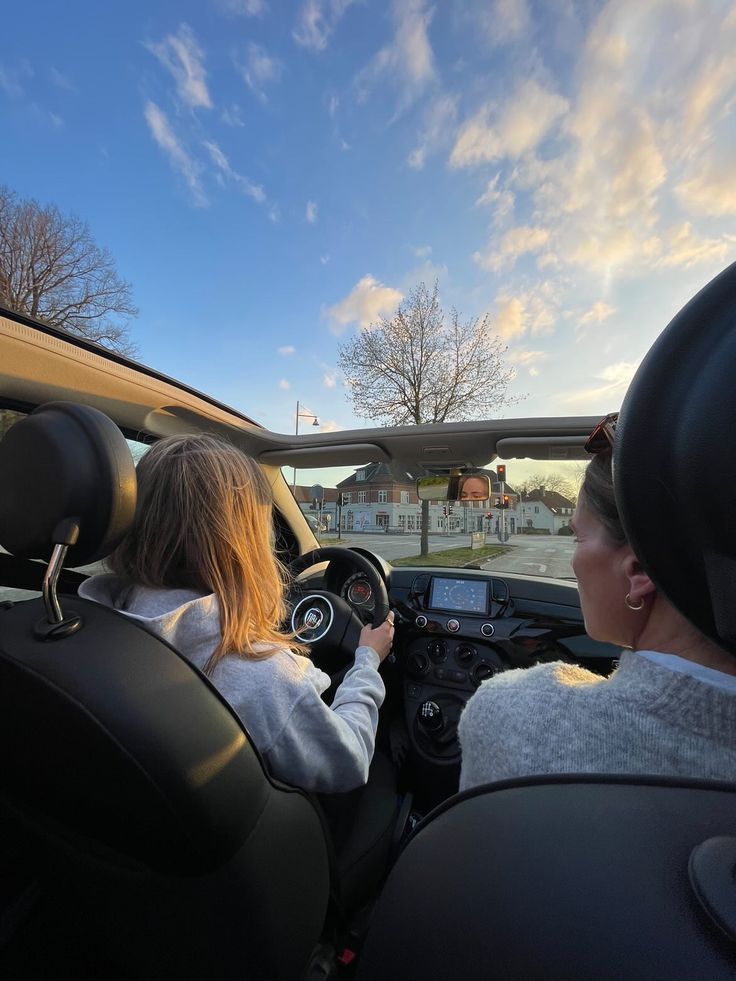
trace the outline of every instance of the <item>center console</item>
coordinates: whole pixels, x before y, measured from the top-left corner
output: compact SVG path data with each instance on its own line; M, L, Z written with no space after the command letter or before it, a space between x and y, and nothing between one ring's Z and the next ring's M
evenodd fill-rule
M498 642L508 635L511 624L503 622L511 613L511 601L507 584L502 580L439 570L432 574L419 574L413 579L409 592L409 609L405 611L405 618L411 617L404 660L406 721L416 750L420 755L434 763L456 764L459 759L457 726L460 714L469 697L482 681L506 667Z

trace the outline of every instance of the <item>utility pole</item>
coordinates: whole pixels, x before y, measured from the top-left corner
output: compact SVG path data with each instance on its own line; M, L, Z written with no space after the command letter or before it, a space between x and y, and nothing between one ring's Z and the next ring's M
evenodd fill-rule
M503 544L507 541L509 536L506 529L506 510L508 506L508 496L505 492L506 472L506 466L502 464L497 466L497 474L500 490L500 497L501 507L499 527L499 539Z

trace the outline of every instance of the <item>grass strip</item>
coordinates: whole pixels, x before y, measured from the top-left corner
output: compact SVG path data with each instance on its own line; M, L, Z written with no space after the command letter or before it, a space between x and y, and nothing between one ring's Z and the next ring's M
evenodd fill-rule
M436 552L426 556L414 556L391 560L391 566L459 567L495 558L509 551L508 546L492 545L474 549L463 547Z

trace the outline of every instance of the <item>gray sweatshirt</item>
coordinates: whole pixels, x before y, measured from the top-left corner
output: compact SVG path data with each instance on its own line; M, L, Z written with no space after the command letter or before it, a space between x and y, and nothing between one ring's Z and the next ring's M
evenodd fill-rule
M618 668L607 680L577 666L559 662L505 672L483 683L468 702L460 718L459 731L462 754L460 789L513 777L559 773L618 773L712 778L733 781L736 777L736 693L657 663L635 652L623 651Z
M320 697L332 681L307 658L282 648L261 661L232 654L220 659L211 677L213 683L237 713L274 776L305 790L336 793L348 791L365 784L373 754L379 709L385 696L384 682L378 672L379 657L371 647L358 647L353 664L339 687L330 707ZM214 594L205 595L191 590L156 589L131 585L112 575L98 575L87 580L79 587L80 596L114 608L130 616L149 631L167 641L201 670L220 640L219 604Z

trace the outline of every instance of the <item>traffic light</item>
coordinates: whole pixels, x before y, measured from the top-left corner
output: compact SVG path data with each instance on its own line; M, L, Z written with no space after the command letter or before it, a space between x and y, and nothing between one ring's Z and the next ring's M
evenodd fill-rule
M497 479L498 483L506 481L506 465L497 465Z
M510 499L509 495L504 494L506 495L503 495L503 501L502 506L504 509L508 509L510 505Z
M443 505L443 516L446 517L447 517L448 512L446 504L444 507Z
M493 515L493 513L489 511L485 515L486 519L492 519Z
M494 507L497 508L501 508L502 504L502 502L500 498L496 498L494 503Z
M448 505L448 514L452 514L453 512L453 502L449 502Z

